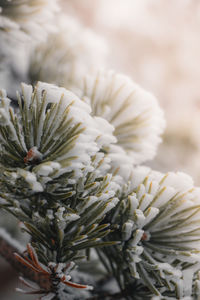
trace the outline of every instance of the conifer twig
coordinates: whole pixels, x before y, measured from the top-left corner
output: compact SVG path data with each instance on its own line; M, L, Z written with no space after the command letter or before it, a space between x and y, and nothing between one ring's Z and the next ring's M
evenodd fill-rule
M1 229L0 229L0 255L7 260L12 267L18 272L22 274L24 278L26 278L36 283L42 288L46 290L49 290L51 283L46 277L41 274L39 274L30 269L18 262L14 255L14 253L18 253L19 255L23 256L23 247L20 246L19 243L9 236L9 235L5 230Z

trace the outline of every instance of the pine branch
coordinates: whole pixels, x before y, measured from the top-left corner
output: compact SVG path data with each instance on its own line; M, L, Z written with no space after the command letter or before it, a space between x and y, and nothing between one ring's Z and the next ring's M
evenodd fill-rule
M0 229L0 255L7 260L12 267L18 272L22 274L24 278L26 278L38 284L41 288L46 290L50 290L51 286L51 282L44 276L41 274L37 273L23 265L15 258L14 253L18 253L19 255L23 256L23 252L22 248L18 243L18 242L14 240L2 229Z

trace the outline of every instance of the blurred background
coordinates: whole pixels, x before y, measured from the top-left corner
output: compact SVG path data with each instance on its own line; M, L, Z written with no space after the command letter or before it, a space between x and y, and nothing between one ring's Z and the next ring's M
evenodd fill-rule
M156 169L164 172L177 170L186 172L194 178L195 185L200 185L200 78L200 0L194 0L108 0L62 0L62 6L66 13L77 18L84 25L89 27L106 39L110 49L107 66L130 76L135 81L155 95L164 111L167 122L166 130L156 158L148 164ZM24 300L37 298L14 294L14 287L18 286L16 275L4 261L0 262L0 300ZM0 219L4 220L0 214Z
M164 111L167 122L167 126L163 138L163 142L154 161L149 163L152 167L165 172L178 170L189 173L194 179L195 185L200 185L200 82L200 0L194 0L111 0L63 0L63 6L67 13L79 18L86 26L90 27L106 39L110 47L109 59L107 65L112 68L128 75L135 81L155 95Z

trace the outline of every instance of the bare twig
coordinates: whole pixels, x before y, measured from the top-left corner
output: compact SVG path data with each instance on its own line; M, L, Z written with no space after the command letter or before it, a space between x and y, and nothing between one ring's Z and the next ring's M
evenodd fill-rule
M14 255L14 253L18 253L18 254L23 256L23 253L22 248L18 243L18 242L13 240L3 229L0 229L0 255L7 260L12 267L18 272L23 275L23 277L28 279L38 284L41 288L46 290L50 290L51 286L51 282L44 276L41 274L39 274L28 268L17 261Z

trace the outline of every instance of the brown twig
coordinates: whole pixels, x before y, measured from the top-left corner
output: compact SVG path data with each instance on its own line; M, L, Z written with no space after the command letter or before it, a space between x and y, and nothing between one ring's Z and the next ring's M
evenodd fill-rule
M8 290L11 284L15 279L16 281L17 276L17 272L9 265L4 265L3 262L3 259L1 259L0 262L1 267L0 270L0 295L3 290ZM1 265L3 264L3 266Z
M9 262L9 263L17 272L21 273L23 277L37 283L40 287L42 289L47 291L52 289L52 283L47 277L40 273L38 273L22 264L15 258L14 253L18 253L19 255L23 257L23 251L21 251L13 244L15 243L11 243L9 238L5 235L0 234L0 255ZM88 299L89 300L105 300L106 298L110 300L121 299L127 295L127 291L125 290L114 294L110 294L106 292L96 296L94 296Z
M25 278L37 283L42 289L49 290L51 286L51 282L44 276L41 274L39 274L30 269L18 262L14 255L14 253L18 253L18 254L23 256L23 253L20 252L18 248L14 246L14 244L10 242L11 241L5 237L7 236L1 235L0 236L0 255L8 261L11 266Z

